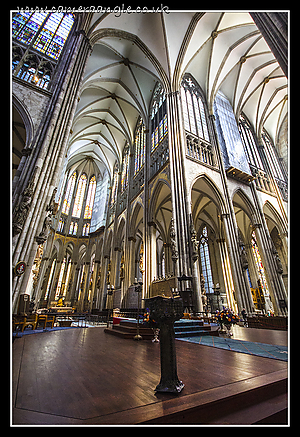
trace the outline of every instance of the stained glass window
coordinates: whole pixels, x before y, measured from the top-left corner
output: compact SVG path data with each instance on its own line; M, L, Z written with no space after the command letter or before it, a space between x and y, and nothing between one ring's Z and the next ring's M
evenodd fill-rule
M47 284L46 292L45 293L44 300L47 300L50 288L51 282L52 284L52 279L55 267L56 259L54 259L52 263L50 272Z
M114 167L113 179L112 184L111 201L111 205L113 205L115 203L117 194L117 190L118 176L119 169L118 167L118 163L116 163Z
M95 175L91 177L89 184L88 192L85 209L84 218L87 219L91 219L92 215L94 201L96 190L96 180Z
M151 111L151 153L155 149L168 133L167 120L167 112L166 97L161 84L159 83L156 88L154 94Z
M90 231L90 223L85 223L83 227L82 237L83 236L88 236L88 235Z
M77 176L76 172L74 172L70 178L68 182L67 189L66 188L65 198L63 202L62 213L66 214L66 216L69 212L71 202L74 189Z
M59 221L59 222L57 231L59 232L63 232L64 222L61 218Z
M71 258L69 258L68 263L67 271L65 281L65 286L63 292L63 296L66 296L67 291L69 283L70 276L71 270L71 266L72 266L71 262Z
M263 289L266 294L269 294L265 271L259 251L259 250L255 233L253 230L252 235L251 244L252 248L252 252L254 257L257 270L261 284Z
M124 149L123 160L122 165L121 184L121 191L124 191L128 184L128 178L129 160L129 148L128 144L127 144Z
M248 121L242 114L239 119L239 125L238 123L239 130L244 148L248 159L249 164L259 169L263 169L263 165L259 154L257 145L254 134Z
M60 270L57 286L55 296L55 300L58 300L59 296L60 296L62 283L64 272L66 264L66 256L63 260Z
M262 141L264 145L264 149L272 176L280 180L284 181L287 179L286 178L282 169L280 165L277 152L269 135L268 134L265 129L263 129L262 134Z
M212 293L213 291L212 286L213 288L212 273L210 259L209 251L208 238L208 233L206 225L202 230L202 234L200 238L200 245L199 245L202 273L204 277L205 281L205 285L206 293Z
M71 221L69 230L69 234L72 235L73 233L74 226L74 222L72 221Z
M78 226L78 222L74 221L71 221L69 229L69 235L77 235Z
M84 174L82 174L79 180L75 199L72 215L74 217L80 218L83 203L86 185L87 183L87 176Z
M137 174L144 164L145 158L145 141L146 137L145 132L145 126L143 122L142 118L140 118L137 125L135 139L135 162L134 175Z
M202 99L199 91L197 88L196 84L190 77L186 77L182 82L181 91L181 95L183 115L184 125L185 130L209 142L210 140L207 125L207 121L204 107Z
M34 49L56 60L58 59L74 22L74 14L37 12L21 12L13 14L12 23L12 35L17 40L28 45L32 44Z

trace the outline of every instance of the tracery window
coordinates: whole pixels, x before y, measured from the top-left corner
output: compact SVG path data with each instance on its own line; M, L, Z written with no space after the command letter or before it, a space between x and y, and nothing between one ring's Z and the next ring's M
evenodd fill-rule
M191 133L208 142L210 142L205 111L203 103L202 98L196 84L189 75L183 79L181 87L181 95L183 114L184 124L185 130Z
M213 292L213 288L212 273L210 259L209 251L208 238L208 233L207 228L208 227L204 226L202 231L202 235L200 237L200 242L199 246L201 263L202 271L205 281L205 285L206 293L211 293Z
M68 37L74 22L74 15L65 13L27 12L19 12L13 14L12 21L12 35L13 39L12 50L12 69L14 75L43 89L48 89L54 71L58 60L64 45Z
M249 164L255 167L263 170L263 164L260 157L258 150L257 143L253 132L249 122L242 114L239 118L239 122L238 125L240 134L242 141L248 160Z
M57 230L59 232L63 232L64 224L64 220L60 219L59 222Z
M45 300L47 300L50 288L51 282L52 284L52 279L55 267L56 262L56 258L55 258L52 263L50 272L48 280L45 294L44 299Z
M78 227L78 222L74 221L71 221L69 231L69 235L77 235Z
M276 150L270 137L265 129L263 129L261 137L264 145L264 149L267 159L268 164L270 168L270 170L273 176L274 177L280 180L285 181L286 179L284 172L280 165L278 155Z
M90 180L89 185L86 203L84 217L84 219L91 219L92 215L94 201L95 197L96 189L96 178L95 176L96 175L92 176Z
M88 235L90 231L90 223L85 223L83 226L82 236L88 236Z
M155 90L152 105L151 112L150 110L151 116L151 151L152 153L163 139L164 139L168 132L167 109L166 101L166 97L161 84L159 83Z
M62 282L65 268L66 264L66 257L64 257L64 258L61 265L58 281L55 296L55 300L58 300L59 297L61 292Z
M63 213L67 215L69 212L70 207L74 189L76 181L77 176L76 171L75 171L70 178L68 182L67 189L66 188L65 198L63 202L62 210L62 214Z
M12 36L17 40L27 45L31 44L34 49L56 60L58 60L64 45L67 39L74 22L74 18L73 14L59 13L33 12L22 12L13 14L12 23Z
M112 206L115 203L117 194L117 189L118 177L119 169L117 161L114 167L113 178L112 184L111 201L110 200Z
M75 200L72 215L74 217L80 218L83 203L85 190L87 182L87 178L86 174L83 173L80 178L78 184Z
M65 281L65 286L63 292L63 296L66 296L66 293L68 288L70 276L71 270L71 266L72 266L71 262L71 258L69 258L68 263L67 271Z
M145 147L146 141L145 126L141 117L138 121L136 131L134 145L135 143L135 160L134 175L136 175L140 169L141 169L144 164L145 160Z
M260 282L265 293L269 294L267 281L266 278L265 271L260 254L257 242L255 231L253 231L252 234L251 243L252 251L254 258L257 271L259 276Z
M122 165L121 182L121 191L123 192L126 188L128 185L128 179L129 161L129 146L127 143L124 149Z

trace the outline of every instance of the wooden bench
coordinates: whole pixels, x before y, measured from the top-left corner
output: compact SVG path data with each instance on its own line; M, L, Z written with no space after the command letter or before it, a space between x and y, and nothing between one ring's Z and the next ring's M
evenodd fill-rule
M17 328L19 326L22 333L25 330L27 326L32 326L33 331L35 329L36 329L38 319L38 315L36 314L27 316L13 316L13 328L14 332Z
M47 323L50 323L51 328L53 328L55 321L55 315L50 315L40 314L38 315L37 326L39 323L43 325L43 329L46 329Z

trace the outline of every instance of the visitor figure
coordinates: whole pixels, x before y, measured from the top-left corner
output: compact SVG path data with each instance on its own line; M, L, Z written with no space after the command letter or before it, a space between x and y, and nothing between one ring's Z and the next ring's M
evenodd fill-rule
M241 312L243 319L244 323L244 327L247 327L247 314L244 308L243 309Z

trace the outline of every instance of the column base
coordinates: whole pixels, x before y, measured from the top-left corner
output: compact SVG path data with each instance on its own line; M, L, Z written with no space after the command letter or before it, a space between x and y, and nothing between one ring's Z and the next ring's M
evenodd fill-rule
M178 380L175 382L176 381L171 382L168 384L163 383L159 383L155 389L156 392L167 393L179 394L181 392L185 385L182 383L183 382Z

